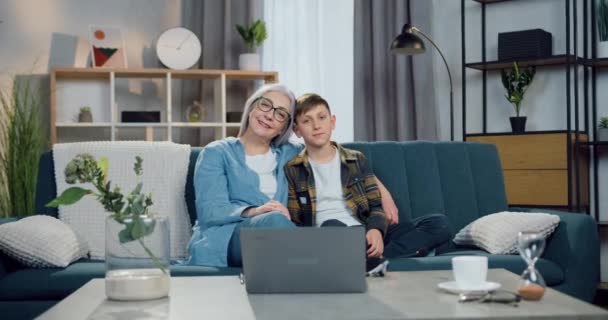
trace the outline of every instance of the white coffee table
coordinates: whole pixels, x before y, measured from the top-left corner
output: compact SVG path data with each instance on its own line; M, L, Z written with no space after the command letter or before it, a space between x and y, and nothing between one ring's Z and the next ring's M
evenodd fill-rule
M608 312L600 308L561 293L552 289L547 290L542 300L536 302L522 301L518 307L495 303L457 303L457 296L440 291L436 284L451 279L451 271L421 271L417 272L389 272L385 278L368 278L368 292L361 294L286 294L248 295L236 276L208 277L172 277L170 298L144 302L114 302L105 299L104 279L94 279L39 317L39 319L186 319L404 319L410 318L421 319L510 319L514 318L579 319L608 319ZM502 269L490 269L488 280L501 283L506 290L514 290L519 276Z

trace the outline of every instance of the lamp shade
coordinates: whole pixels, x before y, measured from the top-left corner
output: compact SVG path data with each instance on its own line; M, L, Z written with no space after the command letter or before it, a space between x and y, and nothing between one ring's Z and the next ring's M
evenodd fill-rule
M419 54L425 52L425 46L423 40L415 34L410 24L405 24L402 29L402 31L392 42L390 48L391 52L397 54L404 54L408 55Z

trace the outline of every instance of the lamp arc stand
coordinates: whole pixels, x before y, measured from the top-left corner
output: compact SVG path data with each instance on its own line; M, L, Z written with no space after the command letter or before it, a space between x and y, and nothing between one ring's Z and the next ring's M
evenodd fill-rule
M440 55L445 65L448 74L450 87L450 138L452 142L454 139L454 119L453 108L454 110L453 103L453 86L451 73L447 62L442 52L432 39L419 29L413 26L410 28L417 33L419 33L433 45Z

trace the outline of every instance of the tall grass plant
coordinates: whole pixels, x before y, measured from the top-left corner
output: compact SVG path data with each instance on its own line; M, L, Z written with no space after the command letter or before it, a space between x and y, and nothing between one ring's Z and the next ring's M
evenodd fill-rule
M0 139L1 143L0 150L0 179L2 187L0 191L0 217L23 217L35 213L35 196L39 158L45 143L40 117L41 107L39 87L32 85L30 80L15 78L11 90L0 90Z

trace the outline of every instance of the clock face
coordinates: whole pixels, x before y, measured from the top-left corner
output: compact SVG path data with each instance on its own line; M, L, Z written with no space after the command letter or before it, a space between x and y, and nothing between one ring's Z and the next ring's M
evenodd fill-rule
M201 53L201 45L197 36L191 31L185 28L179 27L175 27L167 30L161 34L157 41L156 48L157 55L160 61L168 68L180 70L187 69L196 64L200 57Z

